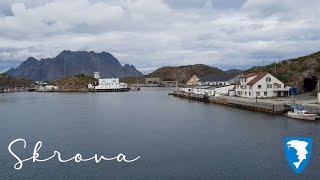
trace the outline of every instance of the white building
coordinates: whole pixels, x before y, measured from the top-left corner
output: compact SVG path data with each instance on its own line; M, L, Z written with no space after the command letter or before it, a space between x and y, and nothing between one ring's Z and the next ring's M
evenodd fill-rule
M39 86L38 91L41 92L52 92L60 90L59 89L59 87L54 85L42 85L44 86Z
M213 90L212 87L189 87L187 88L180 88L179 90L184 92L187 93L194 94L203 95L214 96L215 94L214 88Z
M215 89L215 96L232 96L234 95L229 92L234 91L235 85L229 85L227 86L219 87Z
M180 88L180 92L181 91L188 93L203 95L214 96L228 96L230 95L230 91L233 91L234 89L234 85L230 85L228 86L220 87L216 88L211 86L202 86L194 87L184 88Z
M275 77L269 73L249 73L240 76L240 81L236 86L236 96L251 98L262 98L275 97L288 96L289 94L289 87L285 87L284 83L283 83Z
M96 79L100 79L100 73L98 72L94 72L94 78Z
M220 75L212 74L210 75L209 75L200 79L197 84L197 85L204 86L202 85L209 86L207 85L212 86L217 86L219 87L224 86L228 86L230 85L229 80L231 78L226 75Z

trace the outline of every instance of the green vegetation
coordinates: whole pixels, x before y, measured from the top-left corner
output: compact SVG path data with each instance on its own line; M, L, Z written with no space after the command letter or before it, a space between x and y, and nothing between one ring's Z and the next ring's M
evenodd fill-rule
M8 75L4 73L0 73L0 88L16 88L14 87L25 88L30 87L32 86L34 82L30 80L22 78L16 78L9 76Z
M63 78L50 82L51 83L56 85L60 87L58 88L63 91L72 92L84 92L88 91L88 84L96 82L96 80L93 76L89 76L84 74L80 74L72 77L67 77Z
M274 63L266 66L256 67L250 68L252 69L247 70L247 72L256 72L265 71L273 74L287 85L289 86L296 87L301 91L303 86L304 79L307 78L316 77L320 80L320 52L315 53L310 55L297 58L294 59L284 60L278 63Z
M225 72L217 68L208 66L201 64L197 64L195 65L182 66L176 67L172 67L166 66L158 69L152 73L147 76L148 77L158 77L164 80L169 80L167 81L174 80L172 81L178 80L183 83L187 81L194 75L198 76L199 78L214 74L225 74Z

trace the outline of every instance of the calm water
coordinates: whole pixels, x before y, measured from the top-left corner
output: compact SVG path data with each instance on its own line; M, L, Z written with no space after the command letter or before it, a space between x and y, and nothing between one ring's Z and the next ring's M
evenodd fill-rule
M252 112L228 107L185 100L168 96L169 89L144 89L140 92L118 93L76 93L72 94L56 93L30 93L0 94L0 179L29 179L44 180L73 179L77 180L90 179L236 179L319 179L320 173L320 124L303 122L269 114ZM139 160L131 164L108 162L97 164L93 162L61 164L54 160L42 163L26 162L20 171L14 170L13 166L16 161L9 153L7 149L9 143L16 138L23 138L27 140L27 148L23 149L21 144L15 145L15 152L26 159L31 155L34 144L39 140L44 142L41 152L41 157L47 157L55 150L61 151L64 156L69 157L80 152L87 158L96 153L111 157L121 152L131 157L142 156ZM313 137L313 152L311 161L305 171L299 176L295 175L288 165L283 153L283 136L306 136Z

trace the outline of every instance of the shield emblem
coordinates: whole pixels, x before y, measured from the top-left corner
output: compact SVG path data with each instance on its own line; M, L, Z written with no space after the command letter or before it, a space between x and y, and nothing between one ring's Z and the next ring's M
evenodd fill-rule
M284 144L285 154L289 165L294 171L294 172L298 174L302 172L308 164L311 157L312 145L312 138L306 137L288 137L284 138Z

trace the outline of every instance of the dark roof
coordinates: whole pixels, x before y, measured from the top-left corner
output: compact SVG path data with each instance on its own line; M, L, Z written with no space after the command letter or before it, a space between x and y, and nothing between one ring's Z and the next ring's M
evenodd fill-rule
M231 77L227 75L218 75L213 74L206 76L200 79L200 81L204 82L209 81L228 81Z
M236 85L240 84L240 79L241 75L238 75L234 77L229 80L229 83L232 84Z
M259 73L248 73L246 74L242 74L241 73L240 78L247 78L261 74Z
M264 73L260 73L256 74L259 76L256 77L248 83L246 84L249 85L254 85L256 83L268 74L270 73L265 72Z

